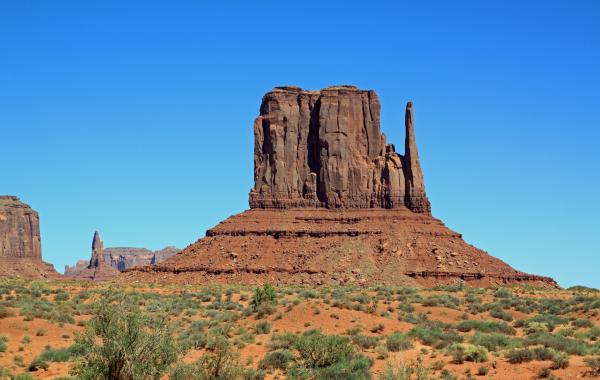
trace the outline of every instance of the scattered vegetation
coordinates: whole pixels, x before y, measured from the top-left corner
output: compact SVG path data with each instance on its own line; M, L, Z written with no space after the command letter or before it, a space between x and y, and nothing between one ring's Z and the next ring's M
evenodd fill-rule
M582 376L600 376L600 327L596 321L600 310L600 292L590 289L576 288L555 293L528 287L476 289L460 283L423 290L406 287L359 287L345 286L316 288L260 286L183 286L88 284L0 279L0 379L34 378L47 370L64 369L62 380L111 378L116 379L170 379L179 380L288 378L293 379L466 379L496 377L508 364L519 366L525 363L531 377L551 378L566 369ZM49 344L34 357L28 353L41 342ZM68 363L60 367L53 363Z

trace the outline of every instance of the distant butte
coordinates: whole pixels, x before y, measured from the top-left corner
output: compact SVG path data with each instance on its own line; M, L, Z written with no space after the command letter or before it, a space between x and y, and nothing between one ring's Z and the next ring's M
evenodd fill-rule
M501 284L529 284L553 288L559 286L551 278L527 274L516 270L500 260L464 242L461 235L449 229L439 220L431 216L431 206L426 194L415 138L413 104L408 102L405 112L405 153L400 155L380 130L380 102L375 92L350 86L332 86L319 91L305 91L295 86L275 87L263 97L259 115L254 123L254 185L249 194L250 210L233 216L208 231L206 236L161 264L125 270L120 279L124 281L138 280L171 283L209 283L342 284L431 285L462 281L475 286L491 286Z
M41 240L38 213L15 196L0 196L0 276L22 277L39 279L60 277L52 265L42 260Z
M107 281L114 279L122 270L138 266L151 265L159 263L176 254L180 250L174 247L167 247L158 251L153 251L143 248L121 247L111 247L105 248L97 230L93 235L91 256L89 261L84 260L80 260L73 266L66 266L64 274L66 278L82 280Z

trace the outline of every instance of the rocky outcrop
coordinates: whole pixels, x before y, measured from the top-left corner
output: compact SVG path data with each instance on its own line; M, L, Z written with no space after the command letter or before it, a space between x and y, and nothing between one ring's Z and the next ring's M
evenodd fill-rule
M181 251L175 247L167 247L161 250L153 251L143 248L121 247L110 247L104 248L98 232L95 232L92 244L92 253L89 261L81 260L77 262L73 267L66 266L64 276L77 279L102 280L109 280L115 277L119 272L129 268L140 266L157 264Z
M284 208L307 207L346 208L395 208L406 207L415 212L430 213L430 205L425 193L423 177L418 157L414 133L412 103L407 104L405 122L406 138L404 155L398 154L392 144L387 145L385 136L380 129L380 102L374 91L359 89L353 86L336 86L317 91L306 91L296 87L277 87L263 97L259 115L254 123L254 173L255 185L250 194L250 208Z
M34 278L55 278L60 277L52 265L42 261L42 254L39 221L39 214L29 206L21 202L17 196L0 196L0 275Z
M396 153L393 145L387 145L379 126L379 101L374 91L365 91L349 86L337 86L318 91L305 91L295 87L278 87L263 97L260 113L254 124L255 144L255 186L250 193L250 210L234 215L206 232L206 236L161 264L127 269L119 276L119 280L187 284L238 283L253 284L269 282L279 284L337 285L341 284L432 285L463 281L475 286L489 286L521 283L552 288L559 286L550 278L526 274L464 241L460 234L449 229L439 220L431 216L415 141L413 104L407 103L405 118L406 139L404 156Z

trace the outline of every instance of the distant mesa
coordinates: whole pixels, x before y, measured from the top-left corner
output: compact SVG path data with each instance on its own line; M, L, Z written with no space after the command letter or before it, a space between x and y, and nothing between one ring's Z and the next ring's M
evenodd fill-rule
M227 219L208 231L205 236L176 255L157 265L128 268L118 278L122 281L143 281L186 284L233 283L255 284L268 282L278 284L334 285L338 284L433 285L462 281L475 286L523 283L553 288L559 286L551 278L527 274L514 269L504 262L465 242L460 234L449 229L439 220L431 216L431 206L426 194L415 137L413 104L408 101L405 111L405 152L400 155L380 130L380 102L375 92L350 86L332 86L319 91L305 91L297 86L276 87L263 96L260 112L254 123L254 185L249 194L250 209Z
M15 196L0 196L0 276L22 277L35 279L54 278L60 277L52 265L42 260L42 254L39 221L39 214L28 205L22 202Z
M102 240L100 238L100 234L96 231L93 236L91 257L89 261L84 260L80 260L73 266L65 266L64 277L82 280L105 281L111 280L118 275L120 271L138 266L153 265L161 262L181 251L175 247L167 247L158 251L153 251L143 248L119 247L114 247L104 248Z

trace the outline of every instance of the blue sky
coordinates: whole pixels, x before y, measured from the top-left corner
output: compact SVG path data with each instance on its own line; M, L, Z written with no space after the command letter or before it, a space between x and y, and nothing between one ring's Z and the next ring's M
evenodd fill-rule
M407 100L414 100L417 141L434 214L472 243L524 271L552 276L565 286L579 284L600 287L599 201L600 55L600 3L596 1L539 1L283 2L111 1L2 1L0 9L0 194L16 194L40 212L44 257L62 271L64 265L89 256L93 231L99 230L106 246L136 246L158 249L167 245L186 246L204 235L205 230L229 216L247 208L247 195L252 183L252 125L263 94L274 86L290 84L313 90L335 84L351 84L378 91L382 105L382 127L390 142L403 146L403 107Z

